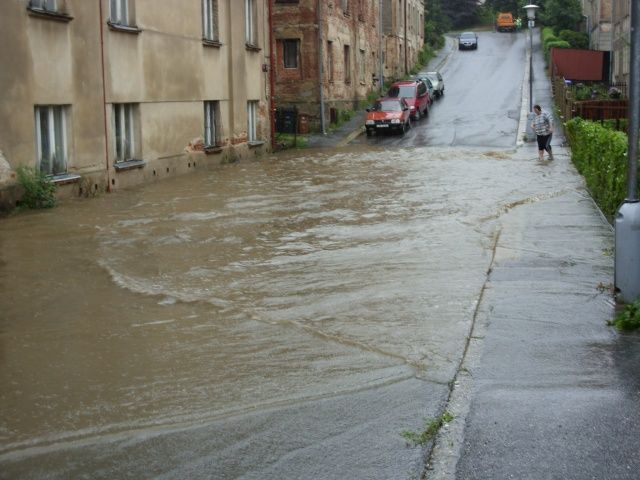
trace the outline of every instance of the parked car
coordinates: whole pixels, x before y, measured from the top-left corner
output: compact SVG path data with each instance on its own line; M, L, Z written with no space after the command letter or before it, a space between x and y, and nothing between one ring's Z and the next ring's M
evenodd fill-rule
M432 105L434 100L435 100L436 94L433 84L433 83L430 78L425 75L420 75L422 76L418 76L418 80L424 82L427 87L428 92L430 101L429 105Z
M404 98L380 97L372 107L367 109L365 125L367 136L371 136L374 132L383 131L396 131L404 134L411 125L410 109Z
M429 106L431 102L426 84L421 81L409 80L407 81L399 81L392 84L387 93L387 97L398 98L404 98L408 104L412 118L417 120L424 116L428 116L429 112Z
M459 50L468 49L478 49L478 38L476 33L472 32L464 32L459 35L458 42Z
M433 87L435 97L440 97L444 95L445 87L443 77L439 71L432 71L430 72L426 72L425 77L430 80Z

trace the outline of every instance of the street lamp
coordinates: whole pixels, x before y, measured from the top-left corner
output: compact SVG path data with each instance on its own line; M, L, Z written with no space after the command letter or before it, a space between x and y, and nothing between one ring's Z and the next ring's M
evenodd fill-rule
M533 75L532 68L533 42L532 30L534 26L535 22L536 11L539 7L534 4L530 4L523 7L526 11L528 20L528 25L530 41L530 60L529 83L529 109L530 113L533 109L532 88L532 79Z
M615 219L615 263L614 284L619 293L618 298L624 302L631 303L640 299L640 201L637 194L638 177L637 173L638 163L638 142L640 123L640 2L633 0L631 10L631 32L629 98L628 143L628 156L627 195L624 201L617 211Z

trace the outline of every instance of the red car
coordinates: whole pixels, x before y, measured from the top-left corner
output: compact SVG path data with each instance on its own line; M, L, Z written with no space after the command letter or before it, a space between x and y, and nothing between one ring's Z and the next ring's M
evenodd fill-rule
M392 84L387 94L388 97L404 98L409 106L412 119L418 120L424 116L428 116L429 112L429 105L432 103L429 94L427 86L421 81L412 80L410 81L399 81Z
M396 98L382 97L377 100L372 108L368 108L366 118L365 124L367 136L371 136L374 132L383 131L398 131L404 134L411 125L410 110L409 106L403 98Z

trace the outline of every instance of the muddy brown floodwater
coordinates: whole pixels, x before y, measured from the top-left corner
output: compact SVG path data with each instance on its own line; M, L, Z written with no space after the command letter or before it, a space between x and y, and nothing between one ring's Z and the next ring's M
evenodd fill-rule
M407 411L385 419L389 439L375 442L383 451L407 450L397 432L420 425L422 417L439 409L458 363L490 258L496 219L501 207L538 188L513 154L444 149L377 150L361 148L332 153L294 154L227 166L89 200L70 201L50 211L28 212L0 220L0 473L1 478L139 478L164 475L168 478L188 478L178 465L192 465L189 478L288 478L286 458L295 447L244 450L242 463L236 459L239 444L255 445L305 437L307 449L316 441L306 425L304 435L288 424L286 435L272 432L268 415L258 429L254 415L349 398L349 414L337 411L315 419L315 425L330 424L340 431L359 428L389 409L354 399L370 391L375 399L402 398L388 389L405 381L418 386L405 397ZM208 449L209 466L193 466L203 454L176 442L170 451L184 453L180 459L161 453L151 460L153 448L127 448L126 441L159 440L195 426L216 432L201 438L219 437L221 425L235 425L236 436ZM351 426L345 418L358 418L359 413L370 418ZM252 430L239 434L251 414ZM375 458L376 449L363 441L364 449ZM394 478L380 466L381 478Z

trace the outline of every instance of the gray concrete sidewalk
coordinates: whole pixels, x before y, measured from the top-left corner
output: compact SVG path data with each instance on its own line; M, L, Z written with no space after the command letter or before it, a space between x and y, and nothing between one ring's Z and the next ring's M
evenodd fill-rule
M613 281L613 233L586 191L574 190L514 207L500 219L501 226L486 284L480 299L468 348L447 407L457 418L441 432L431 457L428 479L640 479L640 456L636 455L640 430L640 336L632 334L621 335L605 324L614 314L614 301L607 289ZM545 75L540 44L534 45L534 102L551 109L552 101L549 81ZM570 162L569 153L562 145L563 138L554 137L555 161ZM525 142L519 150L536 159L537 146ZM575 169L569 168L553 173L576 176Z
M311 148L332 148L338 146L344 146L364 132L365 110L359 110L354 112L354 114L351 119L332 131L328 131L326 135L319 133L313 133L308 136L308 146ZM423 71L439 70L451 53L455 45L453 37L445 37L446 41L444 47L438 51L434 57Z

